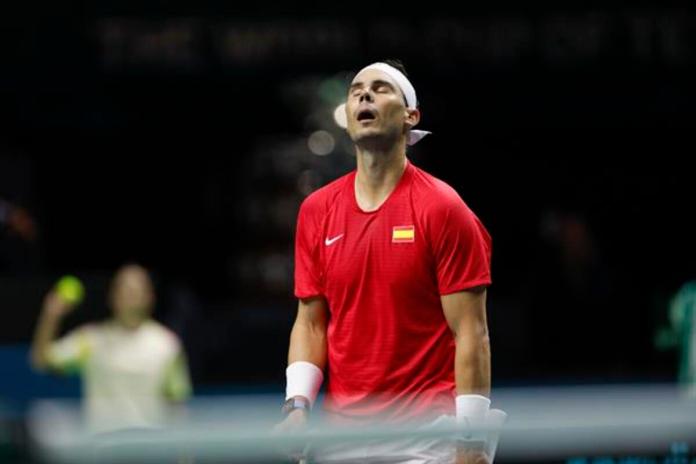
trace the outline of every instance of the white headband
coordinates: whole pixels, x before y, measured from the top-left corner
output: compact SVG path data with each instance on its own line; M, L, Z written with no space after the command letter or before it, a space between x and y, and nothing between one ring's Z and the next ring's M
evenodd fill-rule
M378 62L367 66L360 71L358 75L367 70L374 69L383 72L396 82L404 95L408 109L415 109L417 106L417 99L415 89L406 76L399 70L385 63Z
M402 92L405 98L408 109L416 109L418 103L415 90L413 86L405 75L397 69L385 63L378 62L369 65L362 69L356 76L369 69L374 69L385 73L396 83ZM432 132L429 131L417 130L411 130L409 133L408 145L413 145Z

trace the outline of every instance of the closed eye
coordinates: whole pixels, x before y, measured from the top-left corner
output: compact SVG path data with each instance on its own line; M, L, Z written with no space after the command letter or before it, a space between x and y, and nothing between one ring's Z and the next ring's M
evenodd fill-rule
M357 82L359 83L353 83L350 87L348 92L350 96L355 97L359 95L361 91L362 85L362 83Z
M386 81L378 80L377 80L373 82L373 88L375 91L384 93L385 92L394 92L395 90L392 84Z
M376 80L370 83L370 87L374 91L380 93L391 93L396 91L394 87L390 82L382 80ZM356 82L351 85L349 89L349 95L352 97L358 97L362 92L364 84L361 82Z

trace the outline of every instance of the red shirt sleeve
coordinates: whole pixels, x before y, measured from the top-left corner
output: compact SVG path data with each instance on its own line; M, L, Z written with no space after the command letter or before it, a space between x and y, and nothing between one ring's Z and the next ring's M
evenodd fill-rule
M318 209L310 196L303 202L298 213L295 242L295 284L294 293L297 298L306 298L323 294L320 269L318 239L320 219Z
M441 296L483 285L490 285L491 281L490 265L492 245L490 236L484 226L475 215L457 195L439 203L437 207L433 209L430 219L432 244L435 260L438 289Z

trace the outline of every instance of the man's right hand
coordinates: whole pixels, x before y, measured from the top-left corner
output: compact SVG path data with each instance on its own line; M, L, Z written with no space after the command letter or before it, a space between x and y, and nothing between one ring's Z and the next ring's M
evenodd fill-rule
M50 367L50 355L51 345L55 340L61 324L62 318L75 308L76 304L68 302L63 298L53 289L47 293L43 301L41 312L34 336L31 349L31 358L34 368L40 370L44 370Z
M279 432L292 432L299 431L305 428L307 424L308 416L307 410L300 409L296 409L291 411L283 421L279 423L274 427L274 431Z
M300 409L295 409L290 412L283 421L277 424L273 429L273 433L289 433L302 431L306 428L308 419L308 414L306 410ZM306 463L306 458L304 454L306 445L302 444L295 448L286 449L284 454L293 462L301 464Z
M43 303L42 313L50 317L57 318L62 318L76 307L76 305L67 301L59 296L59 295L55 290L51 290L45 297Z

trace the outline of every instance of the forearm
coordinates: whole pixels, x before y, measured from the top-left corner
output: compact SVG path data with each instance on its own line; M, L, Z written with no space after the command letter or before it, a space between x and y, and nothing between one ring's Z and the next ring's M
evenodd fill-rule
M455 338L456 343L454 369L457 396L455 400L456 416L457 422L468 426L464 439L468 442L458 444L456 463L486 463L490 462L483 449L488 438L480 428L486 421L490 405L491 375L490 345L486 317L486 292L485 287L443 296L442 298L444 314Z
M41 313L34 336L31 349L31 358L33 366L37 369L47 369L49 362L49 356L51 345L54 341L59 331L61 319L59 316L45 311Z
M457 334L456 339L455 366L454 365L456 389L457 395L468 394L477 394L490 397L491 379L490 344L487 329L480 327L475 327L470 330L464 331Z
M328 315L326 302L321 298L299 300L297 316L290 337L290 342L288 354L288 367L286 371L287 384L286 389L286 400L292 399L293 406L300 406L293 403L303 398L308 401L310 406L314 403L323 381L323 371L326 365L327 351L326 338Z
M296 321L291 332L288 356L288 364L299 361L303 361L311 363L323 370L326 364L327 355L326 334L326 327L322 324L315 324Z

